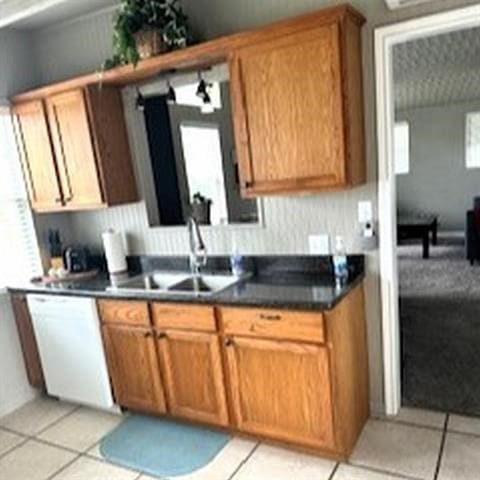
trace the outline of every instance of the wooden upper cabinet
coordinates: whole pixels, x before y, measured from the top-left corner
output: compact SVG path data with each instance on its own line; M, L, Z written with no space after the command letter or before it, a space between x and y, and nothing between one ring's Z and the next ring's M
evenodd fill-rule
M48 96L45 100L19 104L14 107L21 152L24 152L24 169L33 209L40 211L60 211L96 208L136 201L138 197L128 141L120 90L111 86L89 86Z
M326 347L299 343L255 339L251 338L234 337L226 341L227 359L232 401L237 427L243 431L303 445L333 451L335 447L328 352Z
M48 98L46 102L49 119L62 187L65 194L65 201L67 205L80 207L85 206L97 206L103 203L102 193L98 174L95 154L91 137L89 123L83 90L76 90Z
M241 48L234 52L230 61L234 119L243 195L251 196L349 187L365 181L365 167L360 29L359 21L347 15L330 23Z
M218 336L216 334L193 332L178 330L169 330L158 335L158 347L162 362L165 386L170 411L173 415L193 420L224 426L228 425L228 415L220 349Z
M166 408L165 398L161 380L160 372L153 334L150 328L123 326L105 324L102 328L110 374L117 403L121 406L136 410L154 413L166 413Z
M37 211L48 211L55 210L61 207L63 199L50 139L50 135L44 105L41 99L17 105L12 108L16 136L27 189L31 200L32 207Z

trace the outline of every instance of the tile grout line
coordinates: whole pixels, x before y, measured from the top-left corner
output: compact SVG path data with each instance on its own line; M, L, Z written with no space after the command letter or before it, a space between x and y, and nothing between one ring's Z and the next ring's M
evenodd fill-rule
M8 432L16 434L23 437L30 438L35 438L39 435L43 433L48 429L61 421L65 419L83 407L79 406L75 406L72 410L64 414L47 425L43 427L38 431L31 433L27 433L16 430L10 427L4 425L0 425L0 430L4 430Z
M27 433L18 432L17 430L12 430L11 428L7 427L0 427L0 430L2 430L5 432L10 433L14 433L12 434L17 435L20 437L29 438L32 436Z
M228 478L228 480L233 480L234 478L239 472L243 467L250 459L259 447L261 444L261 442L258 442L249 453L239 464L236 468Z
M35 432L35 436L41 435L43 433L47 430L61 422L63 420L74 414L82 408L82 406L78 405L70 411L58 418L48 425L41 429L37 432Z
M337 462L332 471L329 477L328 476L328 480L333 480L336 473L341 463Z
M5 432L9 433L25 438L30 438L30 435L13 430L10 428L2 426L0 426L0 430L2 430Z
M9 449L1 454L0 455L0 460L2 459L16 450L27 443L30 439L24 437L22 441L18 444Z
M386 474L402 480L424 480L419 477L415 477L399 473L394 471L386 470L381 469L362 464L358 463L354 463L349 461L344 464L351 466L375 473Z
M445 420L443 432L441 441L440 448L433 480L437 480L440 471L442 460L445 445L448 426L450 415L451 414L447 414L446 420Z
M458 430L451 429L447 429L447 433L459 435L462 435L475 438L480 438L480 433L476 434L478 433L467 432Z
M443 425L438 427L436 426L421 424L406 421L402 420L391 420L387 418L377 418L373 417L368 420L371 420L378 421L387 423L403 425L412 427L423 428L430 430L439 431L443 431L444 427L444 423ZM442 414L446 416L450 415L448 413L447 413Z
M397 424L414 427L427 429L437 431L443 431L445 427L445 423L440 427L438 427L416 423L400 420L391 420L387 418L375 417L371 417L369 420L379 421L388 423ZM480 438L480 433L469 432L453 428L447 428L447 433L451 433L473 437ZM452 413L444 413L445 416L449 418L453 415L459 415ZM476 420L480 420L480 417L467 417ZM12 431L14 433L18 432Z
M55 478L58 475L76 462L81 456L82 455L78 455L64 465L49 476L45 479L47 480L51 480Z
M44 445L63 450L78 455L82 455L85 453L83 452L67 446L54 443L50 441L35 437L31 437L30 441L31 440Z

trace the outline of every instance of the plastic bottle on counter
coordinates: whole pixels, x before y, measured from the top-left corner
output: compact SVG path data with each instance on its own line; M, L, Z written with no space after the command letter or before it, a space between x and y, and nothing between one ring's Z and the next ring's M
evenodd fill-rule
M245 260L243 256L239 252L236 242L233 242L232 247L232 252L230 258L231 271L233 275L237 277L241 277L245 275L246 271L245 270Z
M333 256L333 267L336 285L337 287L341 287L347 282L349 274L348 265L348 261L345 248L344 242L342 236L337 236L335 240L335 252Z

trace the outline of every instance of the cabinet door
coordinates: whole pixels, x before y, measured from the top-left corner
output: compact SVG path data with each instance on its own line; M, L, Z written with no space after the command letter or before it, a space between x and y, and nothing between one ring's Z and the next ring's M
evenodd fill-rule
M59 173L67 207L74 208L85 208L98 206L103 203L93 144L83 90L76 90L50 97L46 101L53 142L59 167Z
M14 115L16 135L26 183L32 207L35 211L45 211L58 210L62 205L62 196L55 161L51 144L46 115L42 101L33 101L14 106L12 110Z
M36 388L45 389L44 377L37 344L32 322L26 299L24 295L12 295L12 305L15 317L18 332L26 369L27 375L30 385Z
M158 361L153 334L149 328L129 327L109 325L103 325L103 331L110 374L113 384L115 396L118 404L131 409L156 413L165 413L166 409L164 393L162 387Z
M345 181L345 168L342 99L342 84L338 24L333 24L241 49L231 59L231 84L233 99L235 127L242 182L242 192L247 195L277 193L341 186Z
M222 425L228 425L228 417L220 350L217 334L199 333L184 331L169 330L165 333L158 334L158 344L163 364L165 385L170 412L174 415L204 422Z
M325 347L296 343L251 339L235 337L226 341L227 359L233 405L238 428L243 431L313 447L334 448L334 441L331 390L329 378L328 353Z

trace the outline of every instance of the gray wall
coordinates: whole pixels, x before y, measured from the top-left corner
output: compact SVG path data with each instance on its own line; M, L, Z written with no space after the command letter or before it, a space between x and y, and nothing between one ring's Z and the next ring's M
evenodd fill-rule
M14 93L29 88L37 83L39 79L34 57L32 51L32 39L30 35L12 30L0 30L0 99L7 98Z
M397 196L399 208L411 211L419 211L439 214L440 230L465 230L465 211L472 207L473 197L480 195L480 169L465 169L465 137L466 113L480 110L480 101L454 105L430 107L401 111L396 114L397 120L406 120L410 126L410 174L397 176Z
M244 227L223 229L211 228L204 233L210 253L225 253L229 251L234 237L239 248L248 253L302 253L308 251L308 235L317 232L344 235L349 252L359 250L357 234L357 201L365 200L377 201L373 58L373 27L436 11L476 3L476 0L445 0L392 12L388 11L383 0L351 0L351 4L364 13L368 20L363 36L364 42L363 52L365 77L368 174L367 185L350 191L300 197L267 198L264 203L265 227L261 228ZM110 50L111 19L109 13L44 30L35 35L35 47L43 82L58 80L96 69ZM183 0L197 34L205 40L318 9L327 5L338 4L343 0ZM101 230L112 227L129 232L131 240L131 252L165 254L187 253L187 239L183 229L148 228L146 208L143 203L113 208L105 211L72 214L72 231L76 238L99 245ZM368 257L366 284L372 406L378 412L382 407L383 399L381 337L381 317L378 274L378 255L374 253Z

